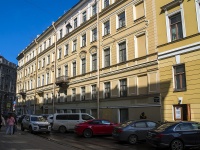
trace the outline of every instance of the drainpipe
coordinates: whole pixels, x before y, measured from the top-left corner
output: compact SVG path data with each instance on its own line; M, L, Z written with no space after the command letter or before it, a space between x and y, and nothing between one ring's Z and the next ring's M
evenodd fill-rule
M57 35L56 31L57 31L54 25L55 24L53 21L52 25L54 29L55 33L54 32L55 38L55 43L54 41L55 45L55 53L54 68L54 74L53 89L53 100L52 105L53 109L52 107L53 115L55 111L55 103L54 105L55 99L55 93L56 83L55 85L56 81L56 68L57 62L56 64L57 60Z
M99 2L98 0L96 1L97 7L97 36L98 34L97 39L97 43L98 41L97 46L97 118L99 118L100 114L99 116L100 112L100 104L99 100L100 92L99 94L100 88L100 49L99 51L100 45L100 40L99 25Z
M37 83L38 69L38 50L39 46L38 48L38 43L35 38L36 48L36 61L35 72L36 70L35 79L35 85L34 98L34 114L36 114L36 102L37 104L36 93Z

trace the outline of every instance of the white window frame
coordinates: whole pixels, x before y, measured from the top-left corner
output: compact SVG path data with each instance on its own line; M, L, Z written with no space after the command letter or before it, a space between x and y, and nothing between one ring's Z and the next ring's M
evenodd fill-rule
M144 16L146 16L146 5L145 0L137 0L139 1L135 1L133 7L133 19L134 21L138 19L137 17L136 19L136 9L135 5L137 5L143 2L144 6Z
M111 23L109 18L108 20L107 20L102 23L102 36L104 36L111 34ZM109 20L109 33L108 33L105 35L105 23L108 22Z
M104 4L105 0L102 0L102 4L103 8L102 6L103 9L106 8ZM111 4L111 1L109 0L107 1L109 1L109 5L107 6L108 8Z
M97 34L98 34L96 30L96 39L97 40L93 40L93 30L96 29L97 31L97 27L93 28L92 27L90 34L91 32L90 37L90 42L92 42L97 41L98 35Z
M111 57L112 58L111 54L112 56L111 51L111 47L109 46L104 48L103 47L102 58L102 66L105 67L105 56L104 58L105 54L105 50L108 49L110 49L110 65L111 67L112 63Z
M183 38L186 37L185 21L184 16L182 4L180 4L181 9L175 11L169 14L167 13L169 12L165 11L166 18L165 16L166 20L166 26L167 38L167 42L172 42L171 38L170 23L170 17L179 13L181 14L182 26Z
M195 1L196 9L197 22L198 28L198 32L200 32L200 0L197 0Z
M126 10L124 10L120 11L120 12L116 14L116 29L118 29L126 26L127 22L126 15ZM119 15L123 13L124 11L125 15L125 25L121 27L119 27Z
M116 48L117 46L116 50L117 58L117 63L121 63L119 61L119 44L125 42L126 42L126 61L128 61L128 40L126 39L124 39L116 43Z

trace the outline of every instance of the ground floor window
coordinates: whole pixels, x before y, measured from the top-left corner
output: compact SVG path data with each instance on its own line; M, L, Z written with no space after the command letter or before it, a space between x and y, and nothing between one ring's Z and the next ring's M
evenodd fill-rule
M127 121L129 116L128 115L128 108L124 108L126 109L122 109L118 110L120 111L120 123Z

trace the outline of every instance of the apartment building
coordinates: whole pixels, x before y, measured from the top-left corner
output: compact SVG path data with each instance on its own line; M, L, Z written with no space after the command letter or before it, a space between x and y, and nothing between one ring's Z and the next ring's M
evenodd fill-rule
M155 1L143 0L81 0L67 12L50 26L25 49L17 57L19 66L17 72L18 111L23 110L21 113L31 113L36 114L45 113L86 112L98 118L105 118L117 122L122 122L129 119L139 119L141 112L145 112L148 119L152 119L158 121L161 117L161 108L158 65L156 45L157 47L156 25Z
M15 110L15 106L16 94L16 81L17 69L17 65L7 60L1 55L0 56L0 113L5 113L10 112L14 110Z
M161 1L156 1L156 14L158 30L158 55L160 75L160 82L162 102L162 116L163 120L187 120L200 121L200 110L199 112L200 104L199 98L200 94L200 31L200 1L198 0L191 1L177 0L165 0Z

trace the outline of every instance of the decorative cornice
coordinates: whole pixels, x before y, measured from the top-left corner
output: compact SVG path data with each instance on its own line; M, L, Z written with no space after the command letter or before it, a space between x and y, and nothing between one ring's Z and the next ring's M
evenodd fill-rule
M179 5L184 1L182 0L173 0L173 1L161 7L161 10L164 11L165 11Z

